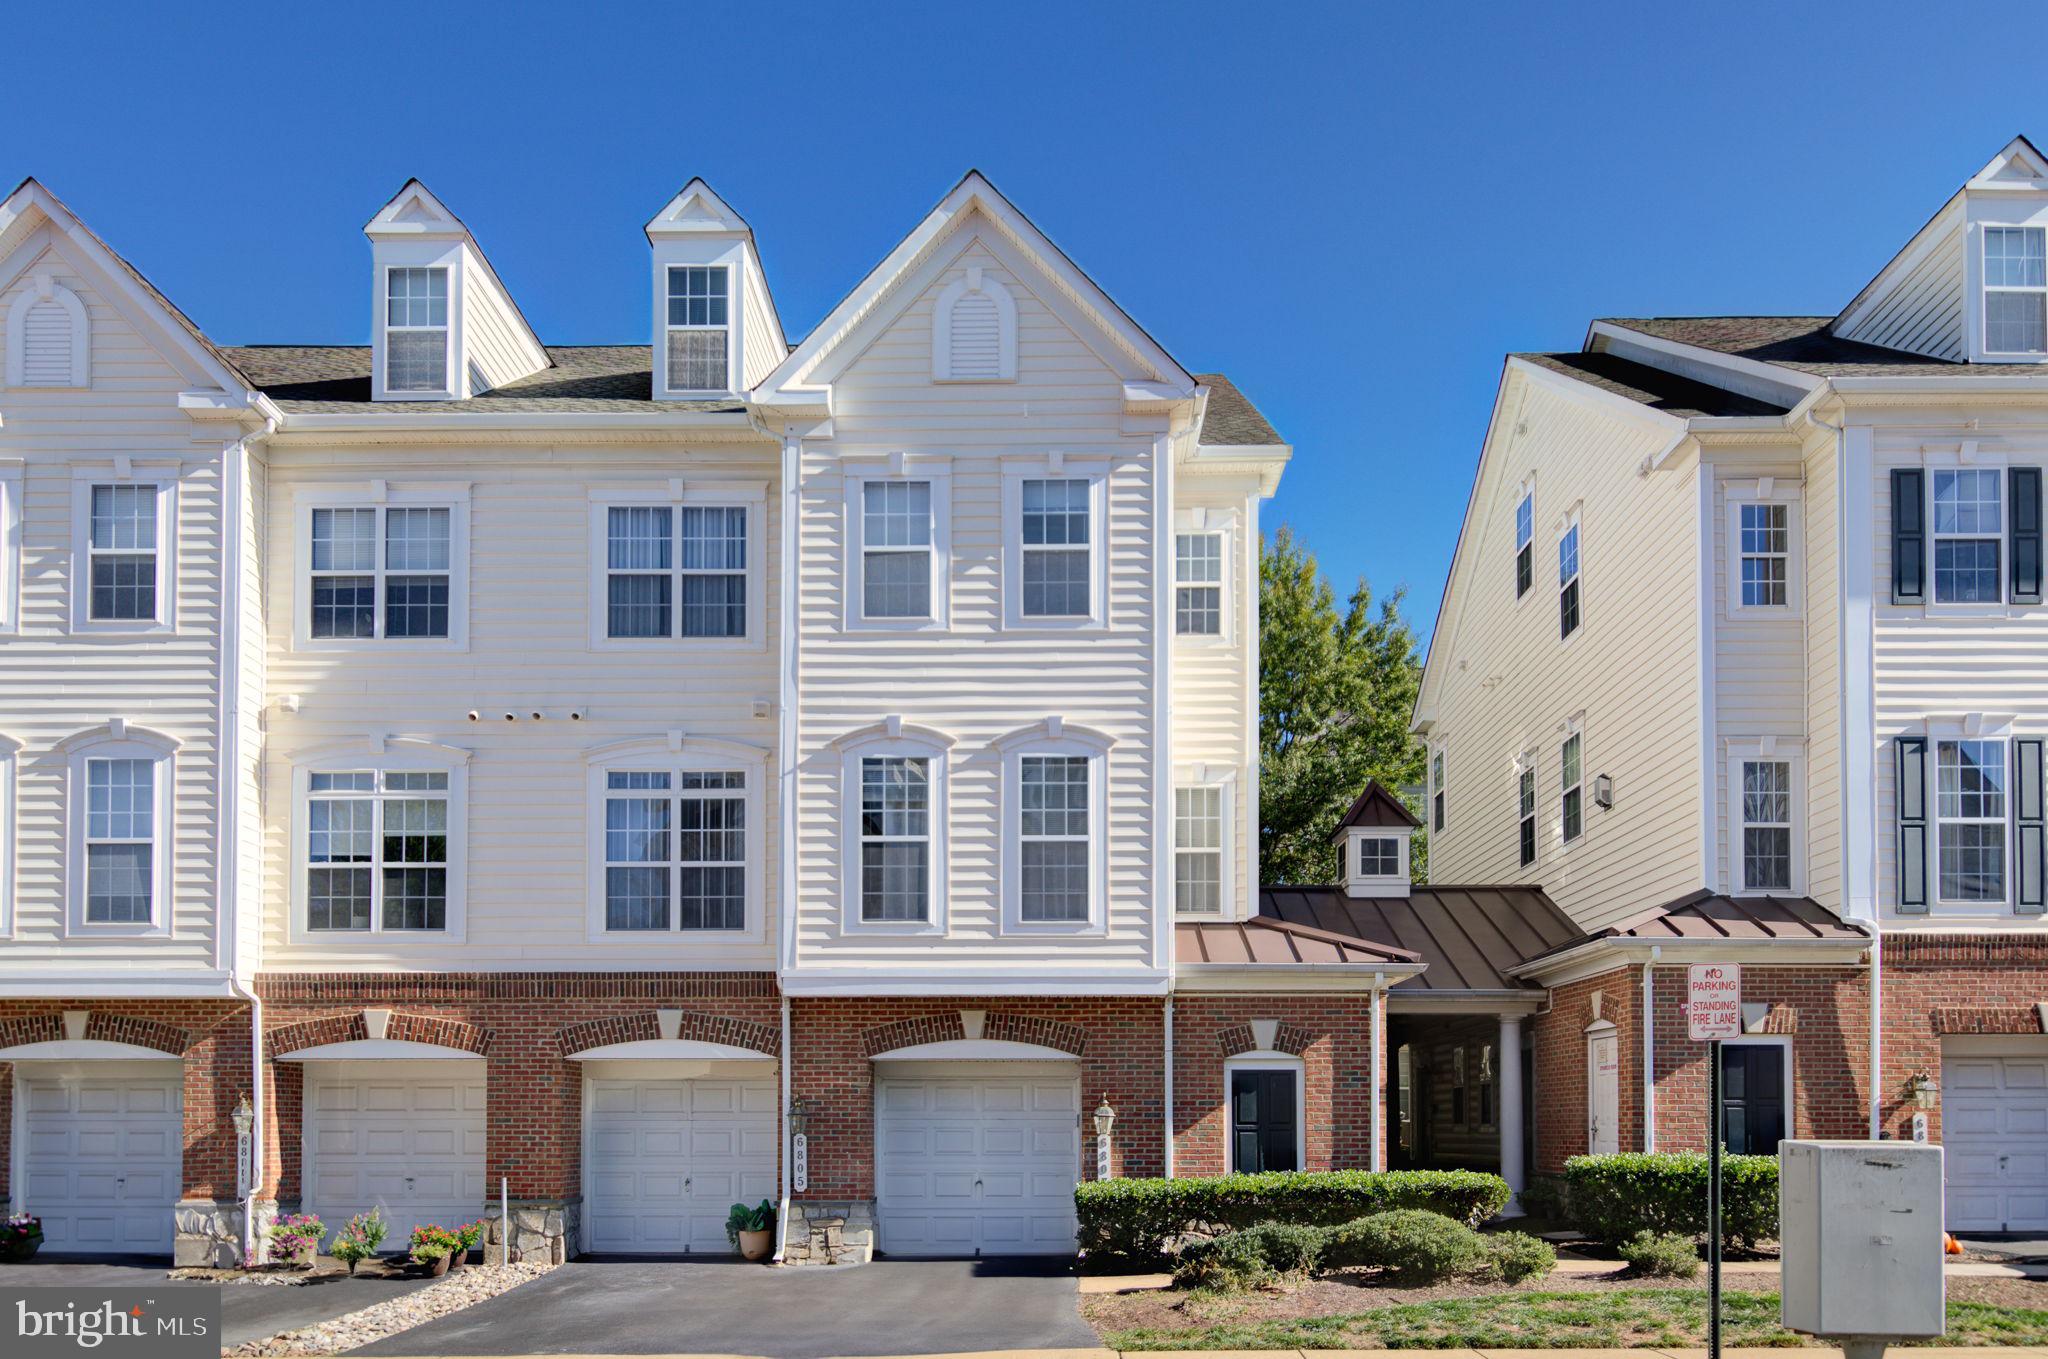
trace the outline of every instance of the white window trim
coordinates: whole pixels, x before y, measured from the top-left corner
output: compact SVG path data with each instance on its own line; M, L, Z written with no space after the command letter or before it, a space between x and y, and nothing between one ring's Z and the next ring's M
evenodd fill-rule
M1447 832L1449 827L1447 785L1447 756L1445 743L1440 740L1426 745L1426 782L1429 798L1425 820L1429 833L1433 836ZM1439 806L1443 809L1440 815Z
M1237 780L1235 772L1218 775L1207 765L1176 766L1173 782L1173 789L1212 788L1219 791L1219 814L1221 818L1220 855L1221 909L1216 915L1184 914L1179 911L1176 895L1174 915L1178 920L1224 922L1243 919L1245 914L1237 874L1235 847L1237 822ZM1176 839L1171 853L1177 858L1179 847Z
M1788 1141L1798 1137L1795 1102L1796 1088L1794 1038L1790 1035L1745 1034L1721 1040L1722 1047L1779 1047L1784 1052L1781 1065L1784 1120L1783 1140Z
M182 743L167 734L117 720L67 738L53 748L67 758L66 815L65 936L81 938L164 938L172 936L174 925L176 755ZM148 922L87 923L86 916L87 861L88 761L109 759L147 759L154 764L152 919Z
M465 379L459 368L459 335L462 328L461 295L464 284L460 247L420 259L390 259L380 263L375 271L375 339L373 357L373 399L381 401L455 400ZM442 269L447 275L447 323L443 328L446 345L444 364L445 386L439 390L417 389L393 390L388 385L388 351L390 274L393 270ZM406 331L434 329L404 326L396 328Z
M1776 618L1797 618L1803 616L1803 498L1800 486L1775 477L1724 484L1726 532L1726 579L1728 614ZM1785 505L1787 524L1786 577L1786 605L1746 605L1743 600L1742 575L1741 509L1744 505Z
M592 649L630 651L667 648L758 651L766 648L765 599L768 592L766 546L767 532L767 483L698 481L675 478L666 487L628 486L590 489L590 554L589 641ZM741 637L686 637L681 635L681 508L742 508L747 511L746 578L746 628ZM671 579L678 582L672 593L671 635L664 637L613 637L608 634L609 509L632 506L660 506L674 510Z
M1101 732L1050 719L993 741L1003 760L1003 818L1002 917L1004 934L1041 935L1101 935L1107 930L1109 756L1115 739ZM1021 822L1022 760L1027 755L1084 757L1089 760L1089 811L1088 917L1083 921L1024 921L1022 914Z
M1961 718L1929 718L1924 727L1928 744L1924 767L1928 836L1927 869L1928 910L1906 919L1984 920L2009 925L2015 920L2013 802L2016 792L2011 783L2012 741L2030 733L2015 731L2015 720L2012 716L1975 715ZM2003 899L1996 901L1958 901L1941 897L1941 848L1943 820L1939 803L1939 745L1945 741L1997 741L2004 745L2002 762L2006 775L2005 855ZM1896 810L1897 789L1892 793ZM1897 915L1896 900L1891 909Z
M1218 633L1210 634L1183 634L1175 625L1174 636L1177 645L1199 647L1232 646L1236 637L1238 579L1233 566L1236 560L1237 516L1235 510L1199 506L1177 511L1174 517L1174 535L1214 535L1221 539L1221 578L1217 584L1221 601ZM1178 592L1182 584L1178 576L1177 543L1172 558L1174 604L1177 612Z
M670 737L609 743L587 751L587 880L586 941L596 944L663 941L680 945L699 939L716 944L765 940L767 833L765 810L769 752L757 746L718 739L687 737L677 732ZM617 770L664 771L669 773L737 771L745 774L745 925L740 929L682 929L672 922L667 930L612 931L606 928L606 775ZM672 801L679 795L673 785L668 794Z
M1003 612L1005 629L1055 631L1098 630L1108 626L1108 562L1109 552L1108 483L1109 465L1106 459L1057 456L1005 459L1003 471ZM1023 612L1023 582L1022 485L1026 480L1087 480L1089 487L1091 541L1088 546L1090 566L1089 614L1068 617L1026 616Z
M20 626L20 590L22 570L22 499L24 483L24 460L19 458L0 458L0 636L18 633Z
M742 271L738 259L722 257L708 260L665 259L657 266L658 346L659 375L663 388L663 399L697 399L726 395L740 389L739 370L744 359L739 349L740 332L736 322L741 306ZM669 334L674 331L712 331L723 330L726 335L727 386L720 388L678 387L669 382ZM727 320L723 325L674 324L670 322L668 307L672 274L679 269L715 269L723 271L726 277Z
M296 544L293 571L293 649L297 651L467 651L470 589L470 483L388 485L382 481L365 484L307 484L295 489L294 519ZM315 509L360 509L365 508L446 508L449 512L450 533L449 592L449 633L448 637L388 638L383 635L386 602L381 582L385 572L380 569L376 604L376 635L368 638L313 638L310 633L312 599L311 580L312 515ZM381 562L384 551L384 525L380 514L378 526L378 554Z
M88 309L73 290L56 281L51 269L39 268L33 272L29 286L23 289L9 308L6 320L5 382L8 387L53 390L87 388L91 386L91 329ZM53 300L65 309L71 324L70 382L29 384L26 379L26 319L29 311L40 302Z
M1560 780L1557 808L1556 839L1561 851L1567 853L1587 839L1591 822L1587 750L1582 728L1574 721L1554 741L1560 762ZM1565 796L1575 788L1579 791L1580 824L1578 834L1567 838L1565 831ZM1576 739L1579 743L1579 776L1576 784L1565 784L1564 746Z
M1969 259L1974 287L1974 333L1971 337L1976 353L1971 357L1994 361L2013 362L2038 361L2046 350L1992 350L1988 342L1988 299L1992 292L2038 292L2043 290L1988 285L1985 258L1988 245L1987 234L1988 229L2017 229L2041 231L2048 242L2048 231L2037 221L1985 221L1972 224L1973 247Z
M969 265L961 278L955 280L941 291L933 307L932 363L933 381L944 383L972 383L1013 382L1017 379L1017 348L1018 326L1016 305L1011 293L981 265ZM951 340L951 320L956 304L970 292L979 292L991 298L996 306L998 317L998 373L994 376L954 375Z
M1726 856L1723 872L1729 896L1804 896L1807 890L1806 842L1807 838L1805 746L1802 739L1773 738L1728 741L1725 790L1728 825ZM1747 828L1743 816L1743 765L1755 761L1781 762L1789 766L1791 810L1791 884L1785 889L1750 888L1744 878L1743 831Z
M1586 538L1583 530L1580 505L1574 504L1561 519L1557 528L1552 559L1554 567L1558 565L1564 539L1576 532L1575 568L1572 577L1558 581L1552 595L1557 607L1555 618L1556 626L1562 628L1562 599L1567 586L1577 583L1577 621L1569 634L1560 635L1560 644L1568 645L1585 632L1587 611L1586 566Z
M174 462L118 462L74 465L70 628L77 633L172 633L176 631L177 520L180 465ZM156 611L152 620L97 620L90 618L92 489L96 485L154 485L157 494Z
M17 782L20 742L0 733L0 940L13 938L18 852L17 825Z
M1927 615L2002 617L2020 615L2025 606L2010 605L2011 505L2009 483L2004 473L2012 458L2006 452L1984 451L1969 443L1963 449L1930 451L1923 456L1924 513L1926 566L1925 602L1919 606ZM1997 470L2002 524L1998 533L1991 536L1999 543L1999 600L1976 602L1939 601L1935 582L1937 543L1944 539L1983 539L1984 534L1937 534L1935 527L1935 479L1937 471Z
M949 754L955 739L934 729L905 724L894 718L851 732L832 744L842 757L840 796L842 840L840 893L842 933L853 934L944 936L947 932L950 865L948 857L950 793ZM862 920L861 912L861 839L862 759L893 756L927 759L931 782L929 920L920 922Z
M945 632L951 628L951 458L943 455L896 456L884 461L850 459L842 464L844 489L845 551L842 573L844 627L850 631L911 632ZM864 615L865 485L888 481L929 482L931 499L931 617L869 618Z
M470 751L422 739L404 737L379 739L301 756L292 762L292 835L289 942L333 953L379 951L396 947L438 948L464 942L466 933L467 781ZM372 911L369 931L315 931L307 928L308 895L310 774L329 770L434 771L447 773L447 895L444 930L385 930L378 911Z
M1348 829L1343 847L1344 856L1343 873L1347 895L1353 897L1405 897L1411 893L1411 836L1401 827L1355 827ZM1394 840L1397 847L1397 871L1391 875L1361 875L1358 870L1360 840Z
M1273 1071L1290 1073L1295 1077L1297 1169L1306 1170L1306 1128L1308 1120L1305 1104L1305 1062L1299 1055L1264 1050L1239 1054L1226 1058L1223 1065L1223 1089L1225 1113L1226 1173L1234 1173L1235 1140L1230 1124L1229 1110L1233 1075L1239 1072Z
M1527 749L1513 761L1513 799L1515 803L1516 849L1517 872L1535 867L1541 861L1540 808L1540 758L1536 749ZM1526 863L1521 858L1521 832L1524 821L1530 824L1532 852ZM1522 779L1528 777L1530 784L1529 811L1525 816L1522 811Z

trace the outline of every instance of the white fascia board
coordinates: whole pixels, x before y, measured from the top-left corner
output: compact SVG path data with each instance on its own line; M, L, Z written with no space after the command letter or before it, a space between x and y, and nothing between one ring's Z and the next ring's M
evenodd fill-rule
M116 1041L80 1039L76 1040L50 1040L0 1048L0 1062L14 1063L44 1061L64 1062L79 1061L163 1061L182 1064L183 1055Z
M754 418L746 412L449 412L420 414L414 406L394 405L371 413L284 413L280 418L280 433L305 434L356 432L431 435L453 431L726 430L755 430Z
M1172 992L1172 973L1139 970L1093 975L1069 973L1063 976L1001 974L964 971L929 975L908 975L879 970L802 968L781 973L779 979L782 994L797 997L865 996L885 997L938 996L1027 996L1050 997L1106 996L1163 996Z
M917 1044L873 1054L871 1062L984 1061L1079 1062L1079 1055L1043 1045L1006 1040L960 1039Z
M1420 964L1181 964L1175 969L1174 994L1370 992L1397 984L1420 974L1425 969Z
M237 998L228 973L209 970L195 973L190 979L168 976L162 972L127 975L112 973L36 974L10 977L0 973L0 999L12 998L89 997L96 999L203 998Z
M1686 419L1654 408L1581 380L1532 363L1518 356L1510 356L1506 362L1509 368L1522 374L1533 384L1543 387L1575 403L1598 410L1626 421L1646 426L1661 433L1682 435L1688 424Z
M1530 1015L1539 1013L1546 1008L1549 999L1546 993L1531 989L1519 989L1512 991L1488 990L1454 991L1389 991L1386 1002L1387 1013Z
M616 1043L567 1054L567 1060L578 1062L629 1060L633 1061L756 1062L773 1059L774 1055L733 1045L680 1039L649 1039Z
M1860 965L1872 941L1804 939L1764 940L1703 939L1629 940L1597 939L1545 958L1534 960L1506 969L1509 975L1524 977L1540 985L1555 986L1625 967L1638 967L1649 962L1668 967L1713 961L1758 966Z
M2048 390L2048 375L1999 375L1972 373L1966 376L1838 376L1830 379L1832 387L1843 394L1862 393L1949 394L2037 394Z
M1695 378L1759 400L1794 405L1802 395L1826 384L1827 379L1775 365L1652 335L1604 321L1594 321L1589 328L1586 347L1591 352L1606 352L1681 376L1692 376L1670 361L1692 364L1715 373L1715 379Z

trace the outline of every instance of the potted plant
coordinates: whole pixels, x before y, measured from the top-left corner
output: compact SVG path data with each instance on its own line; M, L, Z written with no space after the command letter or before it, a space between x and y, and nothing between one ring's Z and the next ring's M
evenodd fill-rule
M326 1229L320 1218L310 1214L291 1214L278 1218L271 1229L271 1243L279 1253L280 1262L292 1268L311 1269L315 1262Z
M470 1253L477 1248L483 1239L486 1226L485 1221L481 1219L457 1228L453 1232L459 1243L452 1257L452 1268L459 1269L467 1265Z
M33 1214L22 1213L7 1217L0 1227L0 1263L24 1262L34 1256L42 1243L44 1236L41 1220Z
M388 1234L388 1226L379 1208L374 1208L367 1212L353 1216L337 1234L330 1248L335 1258L344 1262L350 1275L355 1275L359 1261L374 1257Z
M451 1257L460 1246L459 1236L439 1226L430 1224L415 1227L410 1238L410 1259L424 1273L434 1276L446 1275L451 1266Z
M776 1210L771 1202L765 1199L753 1208L735 1202L729 1213L727 1225L728 1236L735 1249L748 1261L761 1261L772 1253L773 1230Z

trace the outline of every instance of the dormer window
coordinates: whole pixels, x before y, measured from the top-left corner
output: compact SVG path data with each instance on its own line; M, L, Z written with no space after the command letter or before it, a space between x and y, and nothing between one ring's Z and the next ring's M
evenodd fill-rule
M2048 352L2048 230L2040 227L1986 227L1984 234L1984 347L1987 353L2011 354Z
M730 315L728 269L724 265L706 266L674 266L668 269L667 317L668 388L675 391L729 391L728 368Z
M1340 820L1331 840L1341 842L1342 856L1340 862L1346 896L1355 898L1407 896L1411 889L1410 840L1422 824L1402 802L1372 782Z
M1394 877L1399 873L1400 839L1390 836L1360 836L1356 841L1356 876L1362 879Z
M436 393L448 391L448 269L444 267L400 267L387 270L386 329L386 390L393 392Z

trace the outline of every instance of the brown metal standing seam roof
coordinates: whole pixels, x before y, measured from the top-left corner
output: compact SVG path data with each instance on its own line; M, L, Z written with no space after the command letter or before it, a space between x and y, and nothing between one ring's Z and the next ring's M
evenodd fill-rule
M1416 885L1406 897L1351 898L1340 887L1264 887L1261 893L1260 916L1411 951L1427 965L1423 974L1398 984L1397 989L1431 992L1524 990L1528 985L1505 974L1507 969L1538 955L1587 938L1539 888L1510 885L1490 886Z
M1369 941L1260 916L1241 922L1182 922L1175 926L1175 962L1180 965L1307 964L1404 964L1419 961L1413 953Z

